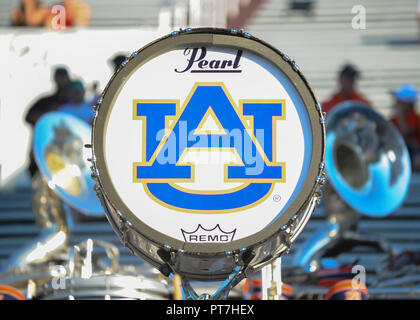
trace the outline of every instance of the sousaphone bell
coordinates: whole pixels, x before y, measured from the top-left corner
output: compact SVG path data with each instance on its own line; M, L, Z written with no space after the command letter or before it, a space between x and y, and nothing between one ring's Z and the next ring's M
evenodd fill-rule
M103 210L93 190L94 181L91 179L88 158L84 146L90 139L91 129L89 125L75 117L65 113L53 112L45 115L38 121L34 129L33 145L35 159L39 169L39 174L33 179L33 209L37 223L41 230L41 235L13 254L3 267L3 271L29 270L34 266L39 266L59 257L69 246L69 231L72 225L72 214L77 213L94 216L103 216Z
M411 173L411 165L408 151L404 141L397 129L369 106L355 101L347 101L336 107L327 117L326 154L325 158L328 181L324 189L326 210L328 214L327 222L301 246L294 256L293 266L316 272L320 267L320 260L323 255L334 256L357 245L367 245L383 252L392 253L393 249L383 240L356 232L359 213L372 217L384 217L392 213L403 203L409 188Z

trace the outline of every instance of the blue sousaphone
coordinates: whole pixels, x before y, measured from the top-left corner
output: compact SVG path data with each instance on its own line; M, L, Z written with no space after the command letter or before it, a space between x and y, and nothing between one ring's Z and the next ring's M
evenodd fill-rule
M393 254L393 250L386 241L368 235L364 235L357 232L357 222L361 215L382 218L388 216L400 207L406 196L409 188L411 173L411 166L409 154L403 138L394 126L366 104L354 101L346 101L334 108L327 118L326 133L326 154L325 159L328 182L324 188L324 202L328 217L327 222L304 243L294 255L293 266L314 272L322 268L322 256L329 256L335 257L340 253L358 245L367 245L380 251Z

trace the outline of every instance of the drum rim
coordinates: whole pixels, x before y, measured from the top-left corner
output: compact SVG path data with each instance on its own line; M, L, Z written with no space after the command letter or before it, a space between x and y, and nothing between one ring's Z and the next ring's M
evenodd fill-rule
M247 33L239 32L234 29L200 28L175 32L152 42L130 56L109 81L95 107L97 111L93 124L92 134L93 174L98 184L96 191L102 194L120 215L122 219L139 233L152 241L165 247L194 253L223 253L251 247L263 242L274 236L286 225L305 207L316 191L321 179L324 167L325 135L324 115L312 89L300 71L294 60L263 41L254 37ZM152 228L141 221L126 205L119 196L107 171L105 162L104 137L109 116L118 93L125 81L135 71L150 60L157 56L178 48L184 48L190 45L197 45L246 50L270 62L282 71L294 85L304 104L311 125L312 141L311 157L307 176L301 189L295 198L282 214L267 227L247 237L227 243L188 243L168 236Z

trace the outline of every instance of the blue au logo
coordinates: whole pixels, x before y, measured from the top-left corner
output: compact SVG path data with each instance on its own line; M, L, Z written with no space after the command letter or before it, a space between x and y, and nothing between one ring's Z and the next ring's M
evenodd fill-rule
M269 196L275 183L285 182L285 163L276 161L276 120L285 120L285 100L239 100L239 107L235 103L223 83L196 83L181 108L178 100L133 100L133 119L143 121L142 161L133 163L133 181L142 183L147 193L152 199L169 208L185 212L202 213L216 213L233 212L257 205ZM192 150L230 150L240 159L240 163L224 162L224 183L240 183L237 187L227 190L186 190L179 187L179 183L195 183L195 168L194 163L183 161L186 153ZM216 129L205 128L205 122L211 118Z

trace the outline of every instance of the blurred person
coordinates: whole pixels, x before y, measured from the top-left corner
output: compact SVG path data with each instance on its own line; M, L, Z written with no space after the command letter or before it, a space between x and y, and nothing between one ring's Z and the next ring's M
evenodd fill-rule
M69 95L67 91L68 85L70 82L70 78L67 69L60 67L55 69L53 79L56 87L56 91L52 95L44 97L35 102L29 109L25 117L25 121L33 128L40 117L46 113L56 111L59 107L61 105L69 101ZM33 177L37 170L37 166L35 162L33 152L31 147L30 156L30 163L28 169L32 177Z
M20 0L20 6L12 10L12 25L19 26L45 26L48 28L56 29L57 27L61 27L65 28L73 26L86 26L90 24L90 6L82 0L65 0L49 7L44 6L37 0ZM64 10L60 10L56 5L62 6Z
M92 124L94 113L91 102L85 101L85 90L84 86L81 81L73 81L68 84L68 90L70 101L66 103L59 107L58 111L70 114L90 124Z
M12 25L17 26L34 26L32 27L43 26L45 23L45 18L47 14L48 9L44 6L37 0L20 0L19 6L13 9L11 15Z
M330 99L322 103L322 108L324 112L329 113L334 107L342 102L349 100L362 102L368 105L371 105L369 101L360 93L356 89L356 82L359 77L359 71L352 65L348 64L343 67L339 73L338 81L339 85L339 91L332 95Z
M405 141L411 157L413 171L420 171L420 116L415 109L418 98L418 93L416 88L410 84L403 84L393 92L395 101L393 109L394 113L390 120L397 128L401 133Z
M56 87L56 91L52 95L44 97L40 99L30 108L25 117L25 121L33 127L38 119L45 113L57 110L59 106L69 101L69 95L67 91L68 85L70 82L70 77L66 68L60 67L55 69L54 74L54 82Z

